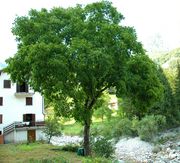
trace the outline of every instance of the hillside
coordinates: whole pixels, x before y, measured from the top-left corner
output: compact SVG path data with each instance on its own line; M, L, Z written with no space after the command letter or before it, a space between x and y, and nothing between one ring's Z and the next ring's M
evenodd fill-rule
M157 63L161 65L164 69L169 69L173 70L176 69L178 61L180 62L180 48L176 48L178 49L175 49L167 53L157 54L156 56L158 57L154 57L153 60Z
M180 48L176 48L178 49L175 49L171 51L163 53L164 52L160 53L156 53L148 54L151 59L156 63L162 67L167 78L173 91L175 90L175 78L177 74L177 67L178 61L180 64Z

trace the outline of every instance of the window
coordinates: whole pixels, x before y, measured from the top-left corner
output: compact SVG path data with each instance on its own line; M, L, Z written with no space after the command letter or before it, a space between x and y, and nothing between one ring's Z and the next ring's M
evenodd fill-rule
M3 97L0 97L0 106L4 105L3 104Z
M24 82L21 84L17 84L16 91L16 92L20 93L21 92L28 92L28 85Z
M11 80L4 80L4 88L11 88Z
M32 105L33 101L32 103L32 97L26 97L26 105Z
M0 114L0 124L2 124L3 120L3 116L4 115Z
M30 122L30 124L28 125L33 126L35 125L35 114L23 114L23 122Z

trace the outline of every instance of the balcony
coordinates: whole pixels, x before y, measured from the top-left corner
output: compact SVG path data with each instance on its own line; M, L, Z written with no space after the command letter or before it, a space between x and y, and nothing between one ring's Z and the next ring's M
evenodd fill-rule
M36 126L44 126L45 124L45 122L43 121L30 121L28 122L15 122L15 128L29 127Z
M43 127L44 129L45 125L45 122L43 121L31 121L29 122L14 122L11 124L3 128L4 134L7 134L15 130L22 130L30 128L41 128Z
M34 93L31 89L30 91L28 84L27 86L27 83L23 82L24 83L18 84L16 86L16 91L15 96L19 97L23 97L32 96L34 95Z
M34 92L17 92L16 91L15 96L20 97L27 97L25 96L29 97L27 96L33 96L34 94Z

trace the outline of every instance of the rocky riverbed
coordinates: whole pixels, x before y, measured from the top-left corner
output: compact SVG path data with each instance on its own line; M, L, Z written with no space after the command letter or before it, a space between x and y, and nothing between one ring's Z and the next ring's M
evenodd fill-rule
M116 154L117 159L122 161L129 160L130 162L139 163L180 163L180 128L175 128L177 129L172 129L166 132L162 133L161 133L154 139L153 143L144 142L137 137L135 138L125 138L120 140L116 145Z
M133 138L124 138L118 141L115 146L116 150L115 151L115 155L116 159L123 163L124 162L128 161L134 163L180 163L180 126L179 128L168 130L167 132L161 133L155 138L153 143L150 143L142 141L139 137ZM80 143L83 139L77 136L62 136L60 137L53 137L51 141L52 144L57 145L64 145L72 143Z

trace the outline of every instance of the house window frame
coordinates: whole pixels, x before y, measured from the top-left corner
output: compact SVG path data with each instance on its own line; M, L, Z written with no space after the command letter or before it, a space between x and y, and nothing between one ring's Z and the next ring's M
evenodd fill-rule
M20 83L22 84L17 83L16 86L16 92L19 93L28 93L29 91L29 87L27 83L25 82Z
M11 80L4 80L3 87L6 88L11 88Z
M33 98L31 97L26 97L26 106L32 106L33 104Z

